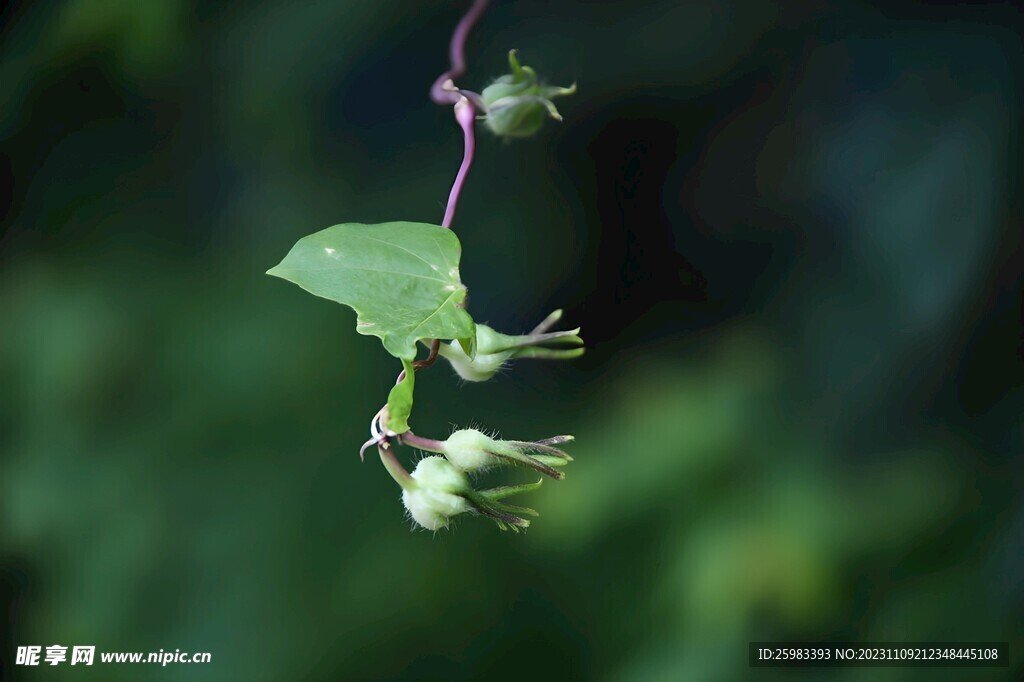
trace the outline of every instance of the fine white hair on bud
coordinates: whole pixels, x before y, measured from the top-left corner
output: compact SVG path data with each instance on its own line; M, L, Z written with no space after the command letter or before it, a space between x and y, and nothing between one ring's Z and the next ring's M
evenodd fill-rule
M447 359L460 378L469 382L481 382L490 380L499 372L507 360L511 357L511 353L478 353L472 358L468 356L459 344L442 344L440 354Z
M507 504L505 498L536 489L542 482L480 490L471 488L465 469L476 469L495 463L511 463L531 467L556 478L563 476L551 466L560 466L571 460L569 456L553 446L572 441L572 436L557 436L533 442L495 440L474 429L464 429L453 434L455 447L450 439L444 442L420 437L408 432L405 436L408 442L444 452L446 456L429 456L419 461L413 473L403 480L402 500L412 519L421 527L435 531L447 527L454 516L467 512L488 517L503 530L521 531L531 524L524 516L536 516L537 512L530 508Z
M555 479L563 479L565 474L553 467L561 467L573 459L568 454L553 446L572 441L572 436L560 436L533 442L502 440L490 437L475 429L463 429L454 432L445 442L434 442L437 447L455 467L467 472L473 472L494 466L507 465L517 465L531 468Z
M471 356L461 343L440 344L438 353L448 360L459 376L464 380L471 382L487 381L496 375L509 360L520 358L567 360L578 357L584 353L583 341L579 334L579 328L569 330L550 332L550 328L561 318L562 310L556 310L530 333L522 335L507 335L496 331L485 324L477 323L475 342L470 346Z
M416 485L403 490L402 497L404 505L415 522L424 528L436 531L448 526L452 517L470 510L471 506L463 495L471 489L465 474L443 457L431 456L420 460L411 476Z
M492 466L498 462L492 452L495 441L480 431L473 429L464 429L453 432L446 442L445 454L450 462L460 469L471 472Z

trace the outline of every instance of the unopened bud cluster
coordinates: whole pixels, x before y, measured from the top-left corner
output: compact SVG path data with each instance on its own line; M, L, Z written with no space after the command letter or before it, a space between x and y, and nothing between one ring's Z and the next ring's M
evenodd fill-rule
M490 517L502 529L518 530L528 527L530 522L524 516L537 516L533 509L506 504L504 498L540 487L542 479L530 484L478 490L471 485L469 475L504 466L526 467L559 481L565 477L560 469L573 459L557 446L573 441L573 436L563 435L535 441L503 440L492 437L476 429L462 429L454 432L445 441L425 438L408 431L396 436L397 442L437 454L420 460L412 474L392 473L403 489L402 500L411 518L421 527L434 531L447 527L454 517L467 512ZM528 334L515 336L500 333L482 324L476 324L476 336L471 343L440 344L439 354L449 361L459 376L468 381L484 381L491 378L507 361L516 358L567 359L580 356L584 351L579 329L551 332L551 328L561 319L562 310L555 310Z
M535 442L497 440L473 428L455 431L446 441L426 440L408 432L401 437L405 443L442 454L421 459L404 487L402 501L414 522L427 529L436 530L447 527L454 517L465 512L471 512L492 518L501 529L519 530L528 527L530 522L523 516L537 516L537 511L528 508L505 504L502 500L513 495L535 489L541 485L541 481L524 485L477 490L472 487L468 474L499 466L512 465L528 467L559 480L565 477L557 468L571 461L571 457L554 445L572 441L572 436L559 436Z

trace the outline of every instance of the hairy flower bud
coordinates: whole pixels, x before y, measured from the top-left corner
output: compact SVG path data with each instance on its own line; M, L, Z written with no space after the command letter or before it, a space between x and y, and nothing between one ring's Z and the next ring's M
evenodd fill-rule
M535 442L500 440L492 438L474 428L455 431L446 441L440 444L441 450L450 462L460 469L469 472L477 471L491 467L511 464L529 467L551 477L559 480L564 478L564 473L552 467L562 466L573 459L567 454L553 445L573 441L573 436L559 436Z
M421 526L430 530L438 530L447 526L452 517L470 510L470 506L463 494L471 489L465 474L443 457L435 456L421 459L411 476L416 485L402 491L403 503L415 522Z
M440 355L448 360L459 376L466 381L476 382L490 380L510 359L521 358L552 359L571 359L584 354L583 341L579 335L580 328L557 332L546 331L560 319L562 311L556 310L529 334L516 336L502 334L483 324L476 324L475 354L469 355L460 343L442 344L439 348Z
M514 49L509 54L509 64L513 73L502 76L482 91L480 97L485 113L485 125L497 135L507 137L529 137L538 131L547 116L561 122L561 117L551 98L572 94L576 89L575 84L567 88L540 84L534 70L527 66L520 66Z
M465 473L442 456L430 456L421 460L411 475L412 481L403 487L402 500L412 519L423 528L436 531L447 527L455 516L467 512L483 515L493 520L501 530L511 529L515 531L526 528L531 524L523 515L537 516L533 509L506 504L502 500L513 495L535 489L540 486L541 482L514 486L508 486L477 491L471 487Z
M478 349L474 356L468 355L459 343L442 344L439 349L439 355L447 359L459 377L466 381L473 382L479 382L486 381L494 377L512 355L507 353L481 353ZM482 325L477 323L476 328L479 337Z
M463 429L454 432L444 443L444 453L448 460L457 467L465 471L475 471L494 465L494 456L486 449L493 443L492 439L481 432L474 429Z

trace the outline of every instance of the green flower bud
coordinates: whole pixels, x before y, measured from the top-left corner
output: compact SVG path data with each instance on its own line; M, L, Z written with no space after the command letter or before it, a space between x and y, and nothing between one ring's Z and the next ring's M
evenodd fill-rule
M463 429L454 432L444 443L444 452L448 460L457 467L465 471L475 471L485 468L494 464L494 457L487 449L493 441L483 433L474 429Z
M435 531L447 526L452 517L470 510L470 505L463 495L471 489L465 474L444 458L436 456L422 459L417 465L411 476L416 485L402 491L402 501L414 521L424 528Z
M552 445L573 441L573 436L559 436L535 442L511 441L494 439L475 429L464 429L455 432L441 444L441 450L450 462L458 468L468 472L472 472L496 466L513 464L530 467L555 479L564 479L564 473L552 467L562 466L572 460L569 455Z
M554 359L571 359L584 354L583 341L579 336L579 328L557 332L546 332L561 318L562 310L556 310L529 334L516 336L502 334L483 324L476 324L475 354L469 356L461 343L441 344L439 354L448 360L459 376L466 381L476 382L490 380L510 359L521 358ZM569 348L554 348L550 346L569 346Z
M508 486L478 491L471 487L465 473L443 457L432 456L421 459L411 476L412 482L403 488L402 500L410 515L417 524L426 529L436 531L447 527L453 517L466 512L482 515L492 519L501 530L511 529L515 531L526 528L531 524L523 515L537 515L532 509L507 504L501 501L506 497L536 489L542 482L513 486Z
M551 98L573 94L576 90L575 84L567 88L540 84L534 70L527 66L520 66L514 49L509 54L509 63L513 73L501 77L483 90L480 97L485 113L485 125L497 135L507 137L529 137L538 131L547 116L561 122L561 117Z
M461 379L471 382L480 382L489 380L496 374L511 356L505 353L491 354L476 352L475 356L470 357L459 343L453 344L442 344L439 348L439 354L448 360ZM483 325L477 324L476 327L479 334Z

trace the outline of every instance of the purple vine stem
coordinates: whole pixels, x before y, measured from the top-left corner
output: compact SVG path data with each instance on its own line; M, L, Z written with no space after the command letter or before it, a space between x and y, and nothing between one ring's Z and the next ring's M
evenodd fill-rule
M471 102L462 96L454 106L455 117L464 134L464 156L455 180L451 189L444 217L442 222L442 226L450 229L459 197L469 170L472 164L475 150L474 125L475 121L475 110Z
M450 229L458 201L474 156L475 148L474 131L475 109L471 101L459 91L454 82L456 78L464 74L466 67L464 53L465 44L470 31L487 7L489 0L475 0L469 9L457 25L453 33L450 44L450 69L439 76L435 81L431 89L431 98L435 103L454 105L454 115L464 134L464 156L449 195L442 226Z
M456 104L461 98L454 85L454 80L462 75L465 71L464 47L469 33L488 5L489 0L474 0L473 4L457 25L453 33L450 44L450 58L451 68L439 76L431 88L431 99L438 104Z
M407 431L400 436L403 443L428 451L440 453L444 453L446 444L442 441L418 436L410 431Z

